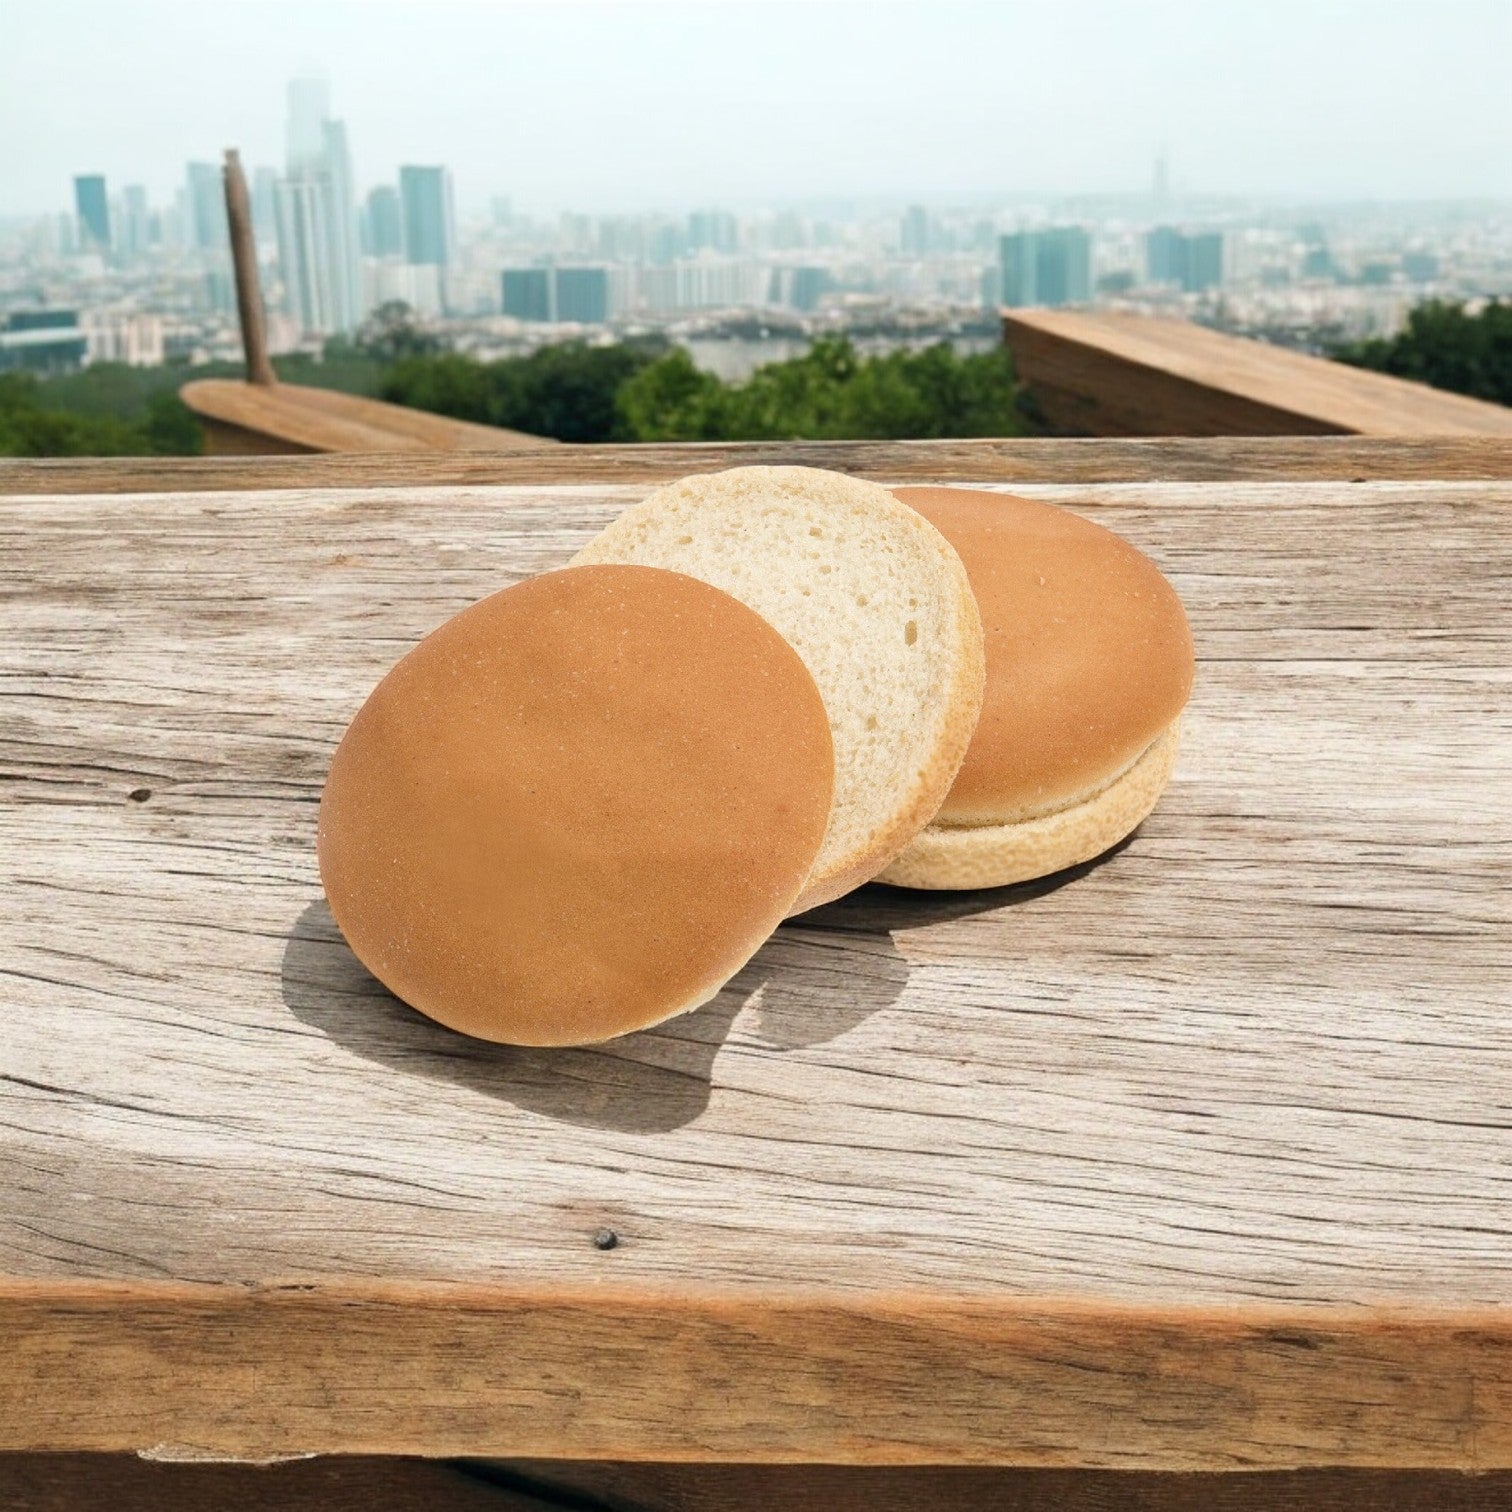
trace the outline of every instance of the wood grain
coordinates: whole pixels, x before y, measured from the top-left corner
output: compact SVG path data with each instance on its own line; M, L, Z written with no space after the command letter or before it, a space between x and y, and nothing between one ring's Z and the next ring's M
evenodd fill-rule
M1387 440L1347 438L1264 438L1089 440L1040 439L898 442L769 442L648 445L564 446L516 456L424 453L215 458L0 459L0 494L187 492L355 487L376 488L510 484L638 484L674 480L694 472L748 464L821 466L890 482L1083 483L1295 480L1355 482L1390 480L1512 480L1512 440L1485 438Z
M341 729L379 674L445 614L523 574L557 565L640 489L600 486L25 498L0 503L7 664L0 688L0 967L9 1025L0 1056L0 1328L0 1446L137 1449L172 1437L223 1453L326 1451L1199 1468L1322 1464L1512 1466L1512 1052L1507 890L1512 485L1282 483L1039 486L1148 549L1177 583L1193 620L1200 670L1175 784L1135 840L1098 865L1001 893L922 897L874 887L786 926L712 1006L599 1051L519 1052L462 1041L395 1004L356 966L318 898L312 827L323 771Z
M1351 434L1394 437L1476 435L1512 437L1512 409L1179 321L1108 311L1024 309L1004 313L1004 334L1018 373L1053 426L1064 433L1100 436L1207 436Z
M183 385L179 394L186 406L207 420L212 447L246 444L249 450L367 453L514 451L551 449L561 445L552 439L458 420L339 391L287 383L257 384L228 379L200 379Z

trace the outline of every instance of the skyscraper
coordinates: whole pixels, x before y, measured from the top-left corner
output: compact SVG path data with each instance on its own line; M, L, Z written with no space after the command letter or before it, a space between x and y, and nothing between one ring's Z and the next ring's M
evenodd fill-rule
M333 277L338 331L351 330L359 324L364 313L361 307L361 267L354 177L344 121L327 120L322 125L323 164L329 186L332 253L334 260Z
M1188 292L1199 292L1207 288L1219 286L1223 281L1223 234L1218 232L1208 232L1188 236L1185 275L1183 286Z
M329 335L340 329L332 284L336 260L330 239L331 225L328 184L310 170L298 170L278 182L275 197L280 268L290 313L306 335Z
M108 253L111 249L111 232L106 181L104 175L82 175L74 178L76 210L80 233L80 241L82 249Z
M116 242L123 256L129 259L140 257L147 251L151 237L151 220L146 188L141 185L129 185L123 188L116 237Z
M287 87L287 110L286 133L287 165L291 169L320 164L325 148L324 126L330 117L328 84L323 79L306 77L292 80Z
M1221 284L1223 276L1223 238L1220 232L1185 234L1170 226L1159 226L1148 232L1145 242L1147 279L1151 283L1177 286L1187 292L1197 292Z
M366 199L363 218L365 251L373 257L394 257L402 255L404 248L403 220L399 193L393 186L381 185L371 190Z
M271 248L275 241L277 232L276 191L278 175L274 168L259 165L252 171L251 200L254 230L261 249Z
M602 267L564 267L555 270L555 317L556 321L589 324L603 324L608 318L608 270Z
M189 162L186 167L186 206L188 217L188 238L191 248L203 252L219 250L228 246L228 234L222 173L218 165L207 162Z
M450 263L454 244L453 208L450 176L442 166L401 166L399 190L403 216L404 253L407 262L445 267Z
M1015 233L1000 239L1002 299L1007 306L1056 306L1088 301L1091 291L1091 238L1085 228L1073 226Z
M507 315L524 321L545 322L553 319L551 270L547 268L518 268L503 270L501 286L503 312Z
M288 87L287 176L278 183L275 197L279 261L289 309L306 335L325 336L354 329L362 317L361 269L352 167L344 123L328 118L328 92L323 80L295 79Z

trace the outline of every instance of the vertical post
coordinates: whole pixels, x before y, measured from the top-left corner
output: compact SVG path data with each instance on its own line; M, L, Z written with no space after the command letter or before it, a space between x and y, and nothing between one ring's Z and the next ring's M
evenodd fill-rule
M237 149L226 149L223 175L229 235L235 280L239 320L249 384L270 385L278 382L267 352L266 332L248 191Z

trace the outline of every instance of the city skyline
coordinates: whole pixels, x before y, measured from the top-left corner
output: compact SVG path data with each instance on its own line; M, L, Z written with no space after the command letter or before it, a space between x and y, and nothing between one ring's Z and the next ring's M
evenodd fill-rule
M293 74L324 76L332 114L351 129L358 185L396 181L400 164L447 163L464 215L507 193L525 210L647 210L666 206L784 204L829 197L934 201L1024 195L1137 193L1147 189L1156 151L1167 151L1173 191L1299 199L1512 199L1512 127L1500 102L1499 63L1512 49L1512 7L1475 0L1445 0L1431 15L1399 4L1270 5L1261 15L1215 17L1189 0L1135 7L1098 0L1050 15L1020 4L896 4L865 9L825 0L804 5L624 0L618 4L355 4L329 0L202 13L175 0L65 1L11 17L0 69L0 216L65 210L74 178L96 174L167 199L189 159L212 160L235 144L249 163L283 162L282 84ZM142 69L123 64L150 44L152 109L142 109ZM236 68L190 67L232 52ZM46 66L62 50L68 70Z

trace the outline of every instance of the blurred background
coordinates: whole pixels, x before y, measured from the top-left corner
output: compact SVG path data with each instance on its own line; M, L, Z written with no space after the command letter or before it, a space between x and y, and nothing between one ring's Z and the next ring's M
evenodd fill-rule
M255 0L214 6L169 0L11 0L0 55L0 455L197 452L202 424L178 396L187 381L244 374L222 173L223 149L241 150L270 352L283 379L566 441L1009 435L1052 429L1003 342L1003 310L1120 311L1169 318L1512 403L1512 7L1503 0L1273 0L1269 3L863 3L691 0L508 4L500 0Z

